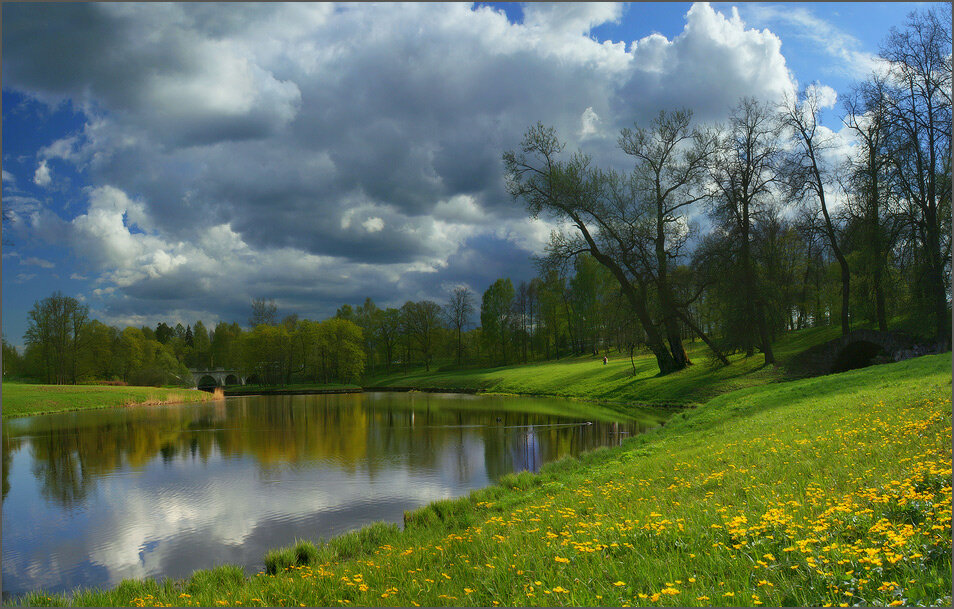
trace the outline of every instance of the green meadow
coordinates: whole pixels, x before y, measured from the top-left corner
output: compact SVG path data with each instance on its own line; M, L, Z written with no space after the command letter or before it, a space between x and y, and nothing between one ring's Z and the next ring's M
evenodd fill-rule
M215 399L211 393L189 389L128 386L68 385L48 385L4 382L2 386L2 417L26 416L64 411L142 405L201 402Z
M248 577L232 565L199 571L186 581L125 581L112 590L79 590L69 598L35 593L18 600L33 605L233 606L510 605L658 606L859 605L951 605L951 353L831 375L779 383L775 371L757 370L746 376L698 365L686 372L696 379L637 377L635 390L620 384L602 391L583 374L571 379L589 398L639 401L659 390L669 400L700 401L720 387L742 386L671 416L665 424L620 446L549 464L538 474L509 474L498 484L455 500L440 501L406 514L404 526L379 523L331 540L305 540L265 556L266 571ZM558 375L573 371L572 363L566 369L534 379L531 365L508 371L456 374L457 380L481 373L488 389L505 391L558 389ZM593 373L613 379L621 371L608 366ZM415 383L439 377L421 375Z
M602 355L570 358L554 361L485 369L424 372L419 370L407 375L397 374L376 377L366 384L366 388L389 386L424 389L477 390L484 392L552 396L578 398L628 405L634 404L687 406L702 403L718 395L738 389L786 380L789 374L787 366L793 357L808 348L840 336L838 327L823 327L784 334L773 347L780 366L764 366L762 355L747 358L740 354L729 356L731 366L721 366L713 363L709 350L700 342L686 344L688 354L695 365L673 374L659 377L655 358L647 351L641 351L632 362L627 354L611 352L607 366L602 364Z

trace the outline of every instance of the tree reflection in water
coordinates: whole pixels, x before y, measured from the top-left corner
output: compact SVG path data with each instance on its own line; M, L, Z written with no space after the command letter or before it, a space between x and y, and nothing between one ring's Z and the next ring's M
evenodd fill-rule
M122 576L180 576L224 557L249 567L260 561L265 550L300 537L318 538L375 520L400 521L404 511L435 499L461 495L514 471L539 469L542 464L600 446L617 444L625 437L657 424L658 420L612 422L614 415L589 413L589 420L555 413L579 407L562 400L428 394L372 393L365 394L244 397L211 404L111 409L31 417L3 421L3 589L26 591L40 584L51 590L81 585L109 585ZM31 496L43 497L47 504L38 506Z

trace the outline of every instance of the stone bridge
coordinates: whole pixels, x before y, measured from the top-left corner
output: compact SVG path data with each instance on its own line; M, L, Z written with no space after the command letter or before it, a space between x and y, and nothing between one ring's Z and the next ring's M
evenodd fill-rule
M245 378L240 371L221 368L216 368L212 370L194 369L190 368L189 370L193 378L196 387L220 386L229 385L245 385Z
M793 371L798 375L814 375L840 372L873 364L897 361L942 350L943 346L934 344L920 345L910 336L904 333L895 331L883 332L867 329L857 329L846 335L809 349L795 357L792 362Z

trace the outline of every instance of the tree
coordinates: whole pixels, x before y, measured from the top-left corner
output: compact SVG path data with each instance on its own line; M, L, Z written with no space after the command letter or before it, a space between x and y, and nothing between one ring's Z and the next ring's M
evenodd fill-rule
M130 380L130 375L143 366L145 354L145 343L141 330L131 327L127 327L121 332L119 340L117 352L120 365L119 369L122 379L126 381Z
M108 326L97 320L92 320L84 327L82 343L83 347L80 357L79 373L80 377L88 376L99 379L111 379L117 372L117 359L114 348L119 339L119 333L116 328Z
M396 348L397 348L402 325L402 316L400 310L393 308L388 308L383 311L380 325L378 327L381 346L384 351L386 370L390 374L390 366L393 362Z
M742 333L741 340L748 356L754 353L754 340L751 323L754 319L760 347L767 364L775 362L766 317L766 299L753 258L752 246L753 226L758 216L769 202L772 184L776 181L779 156L779 125L768 106L752 98L743 98L733 111L727 127L722 130L717 152L710 165L709 175L714 188L710 199L712 216L730 236L728 245L739 244L733 251L735 263L733 271L741 287L737 292L745 319L737 326Z
M463 351L462 336L463 328L470 323L470 319L474 312L473 295L471 291L465 286L458 286L451 292L449 300L445 308L445 316L451 328L456 332L457 340L457 364L461 365Z
M935 319L935 337L944 344L950 345L950 317L947 300L951 258L951 124L952 50L950 5L945 3L943 17L937 9L911 13L904 29L893 28L881 50L881 57L888 62L888 73L892 86L887 99L891 124L897 135L891 157L901 190L910 207L911 246L922 255L923 279L914 283L925 288L927 307Z
M320 323L321 336L327 347L331 372L329 376L329 380L345 383L355 383L359 381L364 370L365 360L362 332L361 328L352 321L336 317Z
M363 304L356 309L354 315L354 320L362 330L366 360L369 365L372 375L374 372L375 353L377 346L379 334L379 328L383 313L377 306L369 296Z
M643 266L655 282L665 330L675 369L681 369L690 363L681 341L678 312L687 304L677 302L669 278L670 262L676 258L689 237L687 213L692 205L705 197L705 192L699 187L709 162L715 151L716 140L706 131L691 128L692 113L687 109L671 112L661 111L648 128L623 129L618 142L622 150L635 159L632 187L643 194L635 200L636 206L628 216L639 218L637 238L630 240Z
M647 226L656 226L644 216L647 209L635 175L627 179L615 172L603 172L592 166L591 158L578 152L568 161L561 161L558 157L564 148L554 129L538 124L527 131L519 152L509 151L504 154L508 192L516 199L523 199L533 219L544 211L572 224L573 233L554 232L548 249L550 258L570 258L586 251L610 271L624 293L644 330L647 345L655 355L660 372L664 374L677 370L688 361L683 355L675 356L665 344L663 335L650 310L650 289L653 283L647 252L655 253L655 248L643 247ZM656 312L664 317L675 315L696 332L701 331L678 309ZM723 362L727 362L705 335L702 336ZM682 341L672 340L669 345L679 351Z
M875 76L857 86L844 102L846 112L843 123L854 132L860 144L858 157L848 160L845 191L848 196L849 209L859 230L863 263L860 268L871 276L870 282L875 304L875 320L880 331L888 330L887 321L885 282L889 254L896 238L897 231L889 208L895 186L892 182L889 143L893 138L888 114L887 99L888 93L885 79Z
M88 307L79 303L75 298L64 296L59 291L51 296L35 303L29 314L29 325L24 337L28 348L36 350L38 358L42 363L43 375L48 383L63 384L76 383L78 358L85 326L88 322Z
M248 321L250 327L255 328L260 325L276 325L278 322L278 313L277 306L272 298L267 301L263 298L259 299L253 299L251 306L252 311L251 316Z
M3 378L10 378L19 376L22 370L23 359L15 347L11 345L3 337L2 342L2 374Z
M210 333L201 320L196 322L193 331L193 343L192 341L193 352L192 359L194 367L202 369L208 369L212 367L212 354Z
M499 361L507 362L507 354L506 345L511 321L514 290L511 280L507 278L499 278L483 294L480 313L482 332L486 340L491 343L495 355L499 352Z
M155 333L155 337L158 342L165 344L175 335L174 329L169 326L164 322L160 322L156 327Z
M230 369L235 368L239 366L239 359L237 351L237 344L243 333L241 327L236 323L229 324L225 322L219 322L216 326L212 335L210 348L211 354L210 358L213 366L220 366Z
M825 137L819 128L820 106L816 87L810 87L804 91L798 99L787 99L780 115L791 133L795 151L787 159L786 174L791 194L796 197L814 196L820 206L824 219L824 233L840 267L842 286L841 321L842 335L850 333L849 317L850 295L850 272L847 258L841 246L833 218L827 203L826 186L832 181L823 160L824 151L832 145L830 137Z
M429 370L429 366L433 355L436 332L440 328L441 312L441 307L433 301L407 302L404 307L408 333L418 344L425 366L425 370Z

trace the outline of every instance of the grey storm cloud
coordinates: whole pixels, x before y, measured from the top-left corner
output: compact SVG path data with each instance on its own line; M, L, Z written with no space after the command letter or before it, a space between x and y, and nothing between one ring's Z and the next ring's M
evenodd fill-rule
M126 309L174 296L181 309L211 311L222 277L229 277L236 302L269 292L291 303L360 300L364 294L395 300L453 280L482 291L485 276L466 262L481 258L468 250L504 238L518 258L540 250L550 229L531 230L525 211L504 192L501 153L518 145L526 128L538 121L555 126L573 149L579 145L603 158L621 162L614 143L620 127L649 119L661 109L687 105L708 121L725 116L741 94L774 98L793 87L777 37L767 31L748 30L735 13L727 17L700 3L689 9L685 30L671 41L657 34L640 40L601 44L588 36L592 27L620 18L619 4L527 6L523 24L510 24L502 13L465 4L328 5L324 4L44 4L8 4L3 12L3 86L52 104L70 99L88 117L83 132L46 145L59 159L84 169L94 194L111 187L139 206L142 232L131 232L121 214L101 210L102 200L91 195L88 213L65 223L75 231L78 250L89 253L90 269L128 298L109 305ZM181 285L201 286L193 297Z

